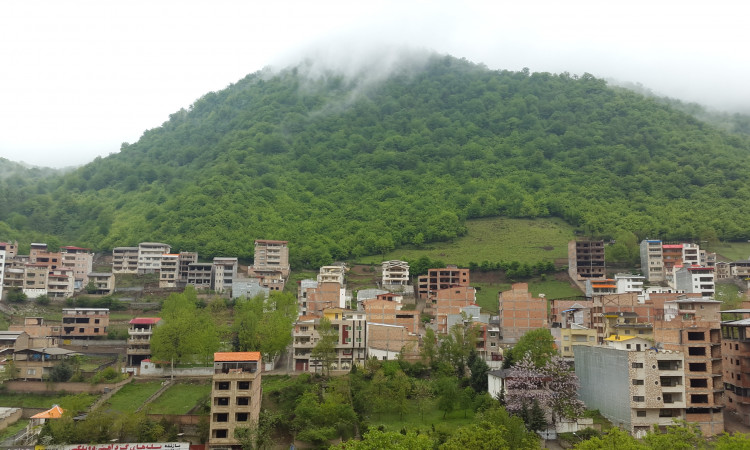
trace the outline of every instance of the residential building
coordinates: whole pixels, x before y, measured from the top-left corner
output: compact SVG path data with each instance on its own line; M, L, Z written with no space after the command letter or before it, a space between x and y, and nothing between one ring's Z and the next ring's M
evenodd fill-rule
M213 263L206 263L194 262L188 264L187 285L193 286L197 289L210 289L212 284L213 268Z
M23 292L30 298L36 298L42 295L47 295L47 286L49 271L48 265L42 264L26 263L24 266L24 273Z
M27 348L17 349L13 355L13 361L18 374L17 378L28 380L41 380L48 379L52 368L62 362L62 361L78 354L78 353L58 347L39 347L35 348Z
M138 265L137 272L141 274L146 273L153 273L160 270L161 266L162 255L170 253L171 246L167 244L154 242L141 242L138 247Z
M569 328L564 328L554 327L550 329L552 335L559 354L564 358L569 359L574 358L573 346L582 345L590 346L597 345L597 334L596 329L590 328L575 324L571 324Z
M509 291L499 292L499 309L500 325L504 344L515 344L521 336L527 332L539 328L548 327L547 306L547 301L542 295L535 297L529 292L527 283L514 283Z
M652 282L659 282L665 280L664 271L664 264L661 240L649 240L648 239L641 241L640 246L641 269L647 281Z
M3 298L4 282L5 267L6 255L7 254L5 249L0 249L0 300L4 299Z
M605 347L577 345L573 347L576 364L575 370L580 382L579 397L586 405L588 409L597 409L616 426L622 427L639 439L656 426L662 429L673 424L675 419L686 419L686 377L684 371L684 356L681 352L648 350L640 351Z
M259 279L255 278L239 278L232 281L232 291L231 295L233 299L242 298L252 299L260 295L267 299L270 293L270 289L261 285Z
M653 330L655 343L660 348L667 350L678 351L684 354L685 366L685 377L690 381L686 385L686 404L685 419L690 422L698 423L704 435L711 436L722 433L724 429L722 409L724 402L722 379L720 312L721 303L711 298L681 296L674 300L664 301L661 313L657 309L657 318Z
M460 314L462 308L476 304L476 289L470 286L459 286L457 285L447 288L438 289L432 293L428 299L424 312L430 314L434 317L435 331L439 334L445 334L449 332L448 319L448 315Z
M367 347L368 325L365 313L339 308L330 308L323 311L322 315L328 319L337 333L336 356L331 368L333 370L350 370L353 364L364 364L367 358ZM318 328L320 324L321 316L308 315L300 317L294 325L293 334L293 343L295 367L295 371L303 371L320 372L323 368L322 362L311 357L312 350L320 338Z
M382 286L404 286L409 284L409 266L408 262L397 260L382 261Z
M715 264L715 280L728 279L731 275L730 262L717 261Z
M261 378L261 352L216 352L214 356L214 373L212 381L211 406L211 415L208 445L208 449L227 449L240 450L242 446L235 434L236 429L242 427L252 427L258 423L262 399Z
M744 309L740 310L723 311L722 313L740 314L744 315L743 319L722 321L721 326L722 339L721 350L723 361L723 381L726 399L725 406L727 410L735 414L745 426L750 426L750 320L748 316L750 310Z
M290 268L289 263L289 254L287 245L288 241L268 240L256 240L255 245L253 271L276 271L281 272L283 278L288 277Z
M198 252L180 252L178 258L178 286L181 287L185 286L187 283L189 268L189 264L198 262Z
M342 263L341 265L336 265L324 266L319 269L319 274L317 275L317 279L318 283L331 282L339 283L343 288L345 285L345 267Z
M59 336L61 335L62 329L59 324L51 325L47 325L42 317L25 317L23 325L9 325L9 331L20 332L25 332L31 340L33 338L32 346L51 347L56 347L59 343Z
M75 283L74 288L76 291L85 288L88 282L88 274L92 272L93 266L93 255L90 251L90 249L71 246L61 247L62 268L74 271L73 272Z
M715 292L715 280L713 267L690 266L676 267L674 271L674 288L689 293L700 294L703 296L713 296Z
M643 289L645 277L640 275L627 274L623 273L615 274L616 293L636 293L640 294L643 293Z
M345 289L339 283L334 281L324 282L319 282L311 280L303 284L310 286L314 283L314 287L302 288L303 283L301 281L298 298L300 315L310 314L318 315L328 308L345 308L347 305L347 294Z
M49 298L54 299L52 298L62 299L70 297L75 293L75 284L74 271L69 269L55 269L50 271L49 272L47 278L47 294Z
M551 299L550 327L555 328L568 328L575 324L585 328L592 328L592 308L594 304L593 299L581 298L576 299Z
M89 285L95 289L91 294L100 295L108 295L113 293L115 289L115 274L106 272L92 272L88 274Z
M163 323L162 318L139 318L133 319L129 322L127 348L127 366L140 366L141 361L151 358L150 340L156 327Z
M433 295L439 290L457 286L466 287L470 285L470 273L469 269L460 269L454 265L449 265L445 268L428 269L428 274L418 277L418 286L417 293L419 298L426 299Z
M11 242L0 242L0 250L5 251L7 259L13 259L17 257L18 253L18 241Z
M382 299L372 299L362 303L367 319L368 323L376 323L402 326L410 333L418 333L420 322L420 315L418 311L412 310L406 311L401 309L401 305L395 302Z
M733 277L741 278L745 279L750 277L750 260L740 260L729 263L730 271L730 275Z
M617 285L615 279L603 278L597 278L593 279L589 278L584 280L586 297L592 297L597 295L617 294Z
M161 260L159 276L159 288L177 288L180 277L179 270L179 254L168 254L170 253L161 255Z
M606 274L604 241L575 240L568 243L568 258L569 274L572 280L581 281L590 278L604 278Z
M139 247L115 247L113 250L113 260L112 273L130 273L134 274L138 272L138 263Z
M215 257L213 260L213 288L215 292L222 293L226 291L231 291L232 287L232 280L237 277L238 261L237 257Z
M409 331L406 327L392 324L378 323L371 323L368 318L367 327L368 336L367 341L367 354L369 358L375 358L379 360L395 360L402 356L405 360L414 362L420 359L419 350L419 337L414 333Z
M701 251L700 247L696 244L688 243L682 243L682 264L685 266L698 266L702 265L701 258ZM703 253L705 258L705 250Z
M62 336L70 338L88 338L106 336L109 323L109 308L63 308L62 313L63 331Z

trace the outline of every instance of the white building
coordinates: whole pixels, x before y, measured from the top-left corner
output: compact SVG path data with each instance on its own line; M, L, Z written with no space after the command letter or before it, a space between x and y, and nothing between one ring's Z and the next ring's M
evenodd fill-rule
M6 254L6 250L2 249L1 251L0 249L0 300L2 300L3 296L4 279L5 265Z
M651 282L665 281L662 247L662 240L643 240L640 245L641 269L643 272L646 279Z
M317 283L330 282L335 282L339 283L343 287L345 284L344 277L346 268L343 264L341 265L335 265L325 266L321 267L317 276Z
M227 290L232 290L232 280L237 278L238 259L235 257L215 257L213 261L214 271L213 289L217 292L221 293Z
M409 265L407 262L398 260L382 261L382 286L397 285L403 286L408 284L409 280Z
M150 242L144 242L139 244L138 249L138 263L137 272L141 274L146 273L152 273L160 270L161 266L162 255L170 253L171 247L170 245L162 243Z
M688 266L679 267L675 267L674 274L674 285L675 289L682 290L687 293L699 293L706 297L714 295L715 291L714 267Z
M616 289L617 294L628 293L642 293L645 276L636 275L620 273L615 275Z

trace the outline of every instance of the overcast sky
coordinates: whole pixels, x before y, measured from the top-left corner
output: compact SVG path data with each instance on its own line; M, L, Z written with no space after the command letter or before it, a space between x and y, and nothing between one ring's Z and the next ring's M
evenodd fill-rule
M582 73L645 85L657 93L726 110L750 112L750 41L747 22L750 6L741 1L542 1L333 1L131 0L118 2L65 0L0 0L0 156L37 165L56 167L82 164L118 151L122 142L136 142L144 131L161 125L171 113L188 106L205 93L220 89L268 65L283 66L322 50L343 65L360 60L368 52L381 46L422 48L461 57L497 69Z

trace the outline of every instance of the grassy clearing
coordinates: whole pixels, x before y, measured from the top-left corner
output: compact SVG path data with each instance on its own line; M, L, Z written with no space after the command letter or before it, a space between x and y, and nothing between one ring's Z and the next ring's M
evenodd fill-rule
M82 404L92 404L97 397L92 394L80 394L74 395L66 394L48 395L21 393L2 393L0 396L0 406L5 407L48 408L56 404L60 406L64 409L68 409L72 405L79 406Z
M9 426L0 432L0 441L11 437L26 427L29 421L28 419L20 419L15 423Z
M554 280L547 280L545 281L535 281L529 283L529 290L533 296L537 296L543 293L547 299L552 299L582 296L583 294L580 290L572 286L569 282Z
M172 385L153 402L148 407L150 413L157 414L186 414L202 401L206 399L210 395L211 389L210 381L206 380L200 382L180 383Z
M393 431L397 432L404 428L408 430L419 430L426 431L431 429L433 425L437 427L443 424L455 428L473 423L475 414L472 410L468 410L466 413L462 410L455 410L449 413L443 418L443 412L437 408L437 400L433 400L425 405L423 409L423 419L414 404L411 411L404 415L403 419L397 414L372 414L368 419L368 425L372 428L376 428L381 425L388 431Z
M716 252L719 256L719 260L735 261L740 260L747 260L750 256L750 242L722 242L717 244L710 244L706 246L706 249L711 252Z
M154 393L161 387L161 381L148 381L150 382L140 383L132 382L126 385L111 397L104 408L125 413L134 412Z
M531 263L567 258L567 243L574 238L573 227L558 219L539 219L535 220L500 218L490 218L466 221L467 235L457 239L453 242L428 244L422 249L403 248L392 251L385 255L385 260L394 259L404 259L413 260L423 256L466 267L471 262L480 263L485 260L494 262L501 261L515 261ZM380 264L384 259L380 254L361 258L359 262L363 264Z
M737 285L729 283L716 283L715 288L715 299L722 302L721 310L726 310L737 309L741 307L741 304L744 299L744 295Z
M511 285L510 283L484 283L472 282L471 286L477 288L476 294L477 304L482 308L482 312L493 314L498 314L498 295L500 291L505 291L510 289Z

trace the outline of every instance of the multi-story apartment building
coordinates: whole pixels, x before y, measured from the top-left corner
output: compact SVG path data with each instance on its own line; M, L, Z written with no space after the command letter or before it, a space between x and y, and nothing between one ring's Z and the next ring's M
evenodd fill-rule
M319 315L326 309L331 308L345 308L347 305L347 297L346 290L339 283L334 281L326 282L319 282L312 280L306 283L304 279L300 284L300 289L298 299L300 314ZM302 288L303 284L310 286L314 283L314 287Z
M62 313L63 331L62 336L72 338L86 338L106 336L109 323L109 308L63 308Z
M683 264L683 244L663 244L662 248L665 276L668 281L671 273L672 274L674 266Z
M723 381L726 399L725 406L727 410L737 415L745 426L750 426L750 320L748 316L750 309L725 311L721 313L743 314L744 318L737 320L726 320L721 323L722 342L721 346L723 373Z
M376 323L402 326L410 333L416 333L419 331L420 315L418 311L412 310L407 311L401 310L401 305L395 302L379 299L371 299L362 303L367 319L368 323Z
M714 266L715 270L715 280L728 279L731 275L730 262L717 261Z
M648 239L641 241L640 246L641 269L646 279L650 282L659 282L665 280L664 273L664 264L661 240L649 240Z
M180 279L179 268L179 254L174 254L169 253L161 255L161 260L159 276L159 288L174 288L178 287L179 277Z
M476 304L476 289L470 286L454 286L447 288L436 290L430 297L427 302L427 307L424 312L432 315L435 319L435 326L437 334L445 334L449 332L448 317L453 314L460 314L462 308Z
M654 339L658 347L668 350L684 353L686 385L686 403L685 420L698 423L704 435L711 436L722 433L724 429L722 409L724 404L722 377L722 369L720 311L721 302L709 298L681 296L675 300L663 302L662 317L654 322ZM657 319L660 313L657 309Z
M0 299L1 301L3 297L4 281L5 268L6 254L6 250L2 249L0 249Z
M59 299L71 297L75 291L75 284L74 271L65 269L56 269L49 271L47 278L47 294L49 298L57 298Z
M186 285L188 276L189 268L189 264L192 263L198 262L198 252L180 252L178 258L178 286L181 287Z
M134 318L129 322L127 348L127 366L139 366L142 361L150 358L151 354L150 343L151 338L156 327L162 323L162 318Z
M604 241L579 241L570 241L568 245L568 255L569 275L573 280L580 281L590 278L602 278L606 276L605 254Z
M112 273L132 273L134 274L138 272L138 263L139 247L115 247L113 250L113 260Z
M699 294L703 296L713 296L715 292L715 279L713 267L692 266L674 267L674 280L673 284L675 289L688 293Z
M48 265L42 264L26 263L24 265L23 292L30 298L36 298L47 293L47 286L49 271Z
M445 268L439 268L429 269L427 275L418 276L418 286L417 293L419 298L426 299L435 294L438 290L452 287L461 286L466 287L470 285L470 273L469 269L461 269L454 265L449 265Z
M6 258L11 259L15 259L18 254L18 241L11 242L13 243L7 242L0 242L0 250L4 250L6 254Z
M317 278L318 283L330 282L334 282L339 283L343 288L345 285L345 267L342 263L341 265L336 265L324 266L320 267L319 272Z
M195 262L188 264L187 285L191 285L197 289L210 289L212 285L213 271L213 263L205 263Z
M331 367L332 370L350 370L353 364L364 364L367 358L367 330L368 326L365 313L358 311L347 310L340 308L331 308L323 311L323 316L329 320L337 334L336 357ZM318 330L321 318L317 316L308 315L300 317L294 325L293 334L293 340L295 371L321 372L323 368L322 362L311 357L312 350L320 338Z
M500 292L498 298L500 325L503 335L503 343L508 344L515 344L522 335L531 330L548 326L547 307L547 301L543 296L535 297L529 292L527 283L514 283L509 291Z
M643 293L643 288L645 277L640 275L627 274L623 273L615 274L616 293L630 293L634 292L639 294Z
M408 262L397 260L382 261L382 286L404 286L409 284L409 266Z
M730 272L730 276L741 278L750 278L750 259L748 260L742 260L734 261L729 263Z
M261 382L261 352L216 352L214 356L214 373L212 381L211 406L211 415L208 445L209 449L241 449L240 441L235 434L236 429L242 427L250 427L258 423L262 397Z
M253 269L260 271L268 271L268 270L281 272L284 278L288 277L290 268L289 263L289 254L287 245L288 241L268 240L256 240L255 245Z
M576 374L580 380L579 397L589 409L597 409L615 425L622 427L638 438L642 437L655 426L662 428L674 424L673 419L686 419L686 377L684 373L684 356L681 352L648 350L640 351L623 349L624 346L605 347L577 345L573 347Z
M367 329L368 334L367 341L367 354L369 358L375 358L379 360L394 360L402 357L408 361L415 361L419 360L419 337L415 334L410 332L406 327L397 325L380 323L370 323L368 320Z
M232 280L237 277L238 261L237 257L215 257L213 260L213 287L214 291L221 293L232 290Z
M550 329L552 335L559 353L563 358L570 359L574 358L573 347L579 345L593 346L597 344L597 334L595 329L585 327L574 323L565 328L554 327Z
M92 294L101 295L108 295L114 292L115 288L115 274L106 272L92 272L88 274L89 282L95 290Z
M73 272L75 283L74 289L79 290L84 288L88 282L88 274L92 272L93 266L93 255L89 249L71 246L61 247L62 268L74 271Z
M153 273L160 270L162 255L170 253L171 247L170 245L162 243L150 242L141 242L138 247L138 273Z
M688 243L682 243L682 264L686 266L697 266L701 265L701 251L700 247L696 244ZM705 259L705 250L703 253Z

